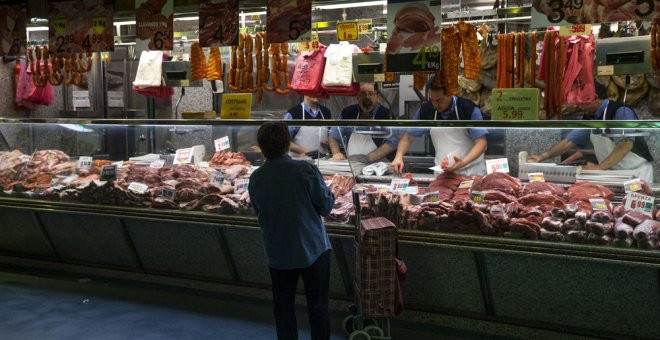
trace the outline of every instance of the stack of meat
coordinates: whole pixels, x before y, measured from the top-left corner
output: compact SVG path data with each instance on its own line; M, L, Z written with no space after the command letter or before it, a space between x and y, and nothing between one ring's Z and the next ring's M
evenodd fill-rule
M13 191L21 191L32 190L38 185L49 186L53 177L60 175L69 175L75 173L76 169L74 162L70 162L69 156L59 150L41 150L35 152L25 166L20 176L20 181L13 185Z
M209 166L216 169L224 169L234 165L239 165L250 166L250 162L246 158L244 154L239 152L221 151L214 154L212 158L209 162Z
M17 150L9 152L0 152L0 179L2 180L0 183L3 187L4 190L10 190L12 186L19 178L20 173L22 169L26 162L26 156L21 152Z
M325 179L326 183L335 197L335 203L329 216L324 219L329 222L348 223L351 215L354 211L354 207L351 190L356 184L355 180L351 177L336 175Z

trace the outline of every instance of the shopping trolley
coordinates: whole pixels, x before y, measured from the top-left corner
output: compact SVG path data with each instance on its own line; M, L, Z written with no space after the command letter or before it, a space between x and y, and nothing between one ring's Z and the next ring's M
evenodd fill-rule
M352 195L355 208L355 263L354 300L355 304L351 308L351 315L344 319L343 327L349 336L349 340L391 340L391 328L390 319L400 312L397 307L397 303L402 304L399 284L397 274L397 264L402 264L402 262L397 263L397 249L398 236L396 226L390 221L383 217L379 217L362 220L359 192L353 189Z

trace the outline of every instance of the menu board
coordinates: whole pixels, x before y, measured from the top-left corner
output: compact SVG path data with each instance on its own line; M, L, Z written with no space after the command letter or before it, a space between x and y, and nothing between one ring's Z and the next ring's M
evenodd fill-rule
M435 71L440 70L441 21L442 17L440 1L424 1L388 0L387 20L388 38L387 51L387 72L396 72Z
M136 32L137 36L136 43L136 51L155 50L159 50L164 51L173 49L173 0L136 0Z
M96 0L59 1L51 0L49 4L49 12L48 16L49 26L49 50L55 53L105 52L114 51L114 33L112 1Z
M0 56L12 56L23 55L26 53L27 21L27 9L24 1L0 1Z
M311 14L312 4L311 0L268 0L267 7L267 39L268 43L282 43L299 40L302 36L311 31Z
M657 17L660 13L660 4L656 4L657 0L630 0L626 1L618 0L602 0L598 1L582 0L541 0L532 2L532 28L538 28L550 26L568 26L576 24L583 24L606 23L628 21L650 21Z
M239 37L239 9L238 0L201 0L199 10L199 42L202 47L234 46L238 45Z

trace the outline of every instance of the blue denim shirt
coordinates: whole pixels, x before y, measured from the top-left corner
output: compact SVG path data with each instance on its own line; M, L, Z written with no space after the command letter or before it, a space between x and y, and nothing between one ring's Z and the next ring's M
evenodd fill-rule
M268 160L251 175L248 189L252 206L256 211L269 266L275 269L287 269L306 268L313 264L319 256L331 247L322 217L329 215L334 204L334 196L325 183L318 169L313 165L304 161L293 160L289 155L276 159Z

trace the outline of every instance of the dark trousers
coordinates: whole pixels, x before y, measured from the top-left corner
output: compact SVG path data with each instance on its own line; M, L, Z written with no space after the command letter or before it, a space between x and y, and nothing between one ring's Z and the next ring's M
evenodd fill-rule
M311 266L301 269L283 270L270 268L273 291L274 307L274 313L278 338L280 340L298 340L297 324L295 312L295 294L299 277L303 278L312 337L313 340L330 340L329 289L331 250L327 250Z

